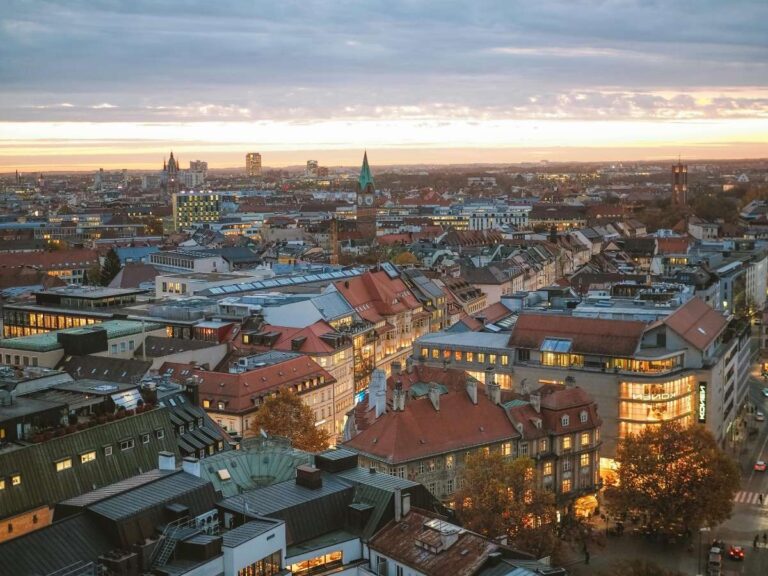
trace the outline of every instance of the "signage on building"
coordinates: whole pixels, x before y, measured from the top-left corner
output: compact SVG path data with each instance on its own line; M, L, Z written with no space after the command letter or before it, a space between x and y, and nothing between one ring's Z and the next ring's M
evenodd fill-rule
M707 402L707 386L706 382L699 382L698 387L698 422L702 423L706 422Z
M632 400L651 401L653 402L658 401L665 401L670 400L674 398L674 394L670 393L662 393L644 394L632 393Z

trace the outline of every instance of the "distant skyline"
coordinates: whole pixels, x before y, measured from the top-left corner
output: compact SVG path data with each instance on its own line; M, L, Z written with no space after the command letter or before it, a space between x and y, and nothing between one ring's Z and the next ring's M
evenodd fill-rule
M182 168L192 159L206 159L213 168L242 166L246 151L262 152L265 167L301 164L311 157L326 165L356 165L364 147L371 151L371 164L466 163L485 162L663 160L681 156L698 159L768 157L768 1L540 0L534 3L508 0L456 2L310 0L295 2L131 0L5 0L0 17L0 172L109 168L152 169L172 150L182 157Z

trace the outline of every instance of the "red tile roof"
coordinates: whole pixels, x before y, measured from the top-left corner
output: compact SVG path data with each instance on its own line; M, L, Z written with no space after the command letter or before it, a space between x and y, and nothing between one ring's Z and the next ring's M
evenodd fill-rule
M267 324L261 326L258 332L276 332L280 334L272 346L264 346L242 343L242 330L235 340L236 347L255 350L274 350L299 352L307 354L326 354L335 352L334 347L320 337L323 335L337 331L324 321L320 320L304 328L278 326ZM298 349L293 349L293 340L305 339Z
M48 252L32 252L10 253L3 254L0 260L0 268L12 268L29 266L45 270L69 269L73 267L90 267L99 263L99 257L97 251L85 249L72 249L68 250L59 250Z
M371 423L343 446L394 464L415 460L438 454L443 454L478 446L501 442L518 436L503 408L493 404L485 394L482 385L478 385L478 404L474 405L460 380L466 383L466 377L462 371L431 368L402 375L403 389L407 391L416 382L443 384L449 391L440 396L439 411L435 410L428 396L407 399L403 412L390 410Z
M323 386L335 383L335 379L308 356L300 356L278 363L237 374L199 370L187 364L165 362L160 369L161 374L169 373L173 381L183 381L187 378L198 377L200 396L201 400L210 400L213 408L220 400L226 403L225 412L237 413L255 410L253 399L281 389L287 389L309 379L324 377Z
M572 388L566 388L562 386L544 386L537 391L540 395L540 412L536 411L531 403L527 404L511 406L508 410L510 421L522 424L523 438L530 439L547 436L551 434L558 435L574 433L597 428L601 425L602 421L597 412L597 405L585 390L577 386ZM563 426L562 418L565 414L569 417L567 426ZM586 412L587 418L585 422L581 421L581 412ZM535 420L541 420L541 428L536 427ZM530 396L525 398L530 401Z
M410 310L416 310L422 306L400 278L390 278L385 271L371 272L369 271L358 277L336 282L335 286L338 291L365 320L376 323L380 321L385 317L400 314Z
M572 341L571 351L575 353L608 355L615 356L630 356L634 354L640 343L643 334L647 326L644 322L636 321L573 317L565 315L552 315L528 313L523 313L518 317L508 345L517 348L540 349L545 338L558 338Z
M691 240L687 237L672 237L668 238L657 238L657 254L687 254L691 243Z
M700 350L704 350L720 335L727 325L728 321L722 314L712 308L699 298L695 297L663 320L664 324L689 343Z

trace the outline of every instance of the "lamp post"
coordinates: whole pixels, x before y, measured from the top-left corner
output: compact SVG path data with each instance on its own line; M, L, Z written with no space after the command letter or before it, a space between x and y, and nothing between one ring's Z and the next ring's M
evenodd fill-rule
M699 539L698 556L698 560L697 575L701 576L702 572L701 571L702 546L702 537L704 532L709 532L711 528L707 527L701 527L699 530Z

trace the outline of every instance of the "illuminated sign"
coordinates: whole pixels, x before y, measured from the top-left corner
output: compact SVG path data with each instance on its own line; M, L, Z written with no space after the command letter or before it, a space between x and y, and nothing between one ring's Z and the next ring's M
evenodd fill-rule
M702 423L706 422L707 400L707 386L706 382L699 382L698 387L698 422Z
M660 393L646 394L642 394L632 393L632 400L653 401L664 401L673 399L674 395L671 393Z

